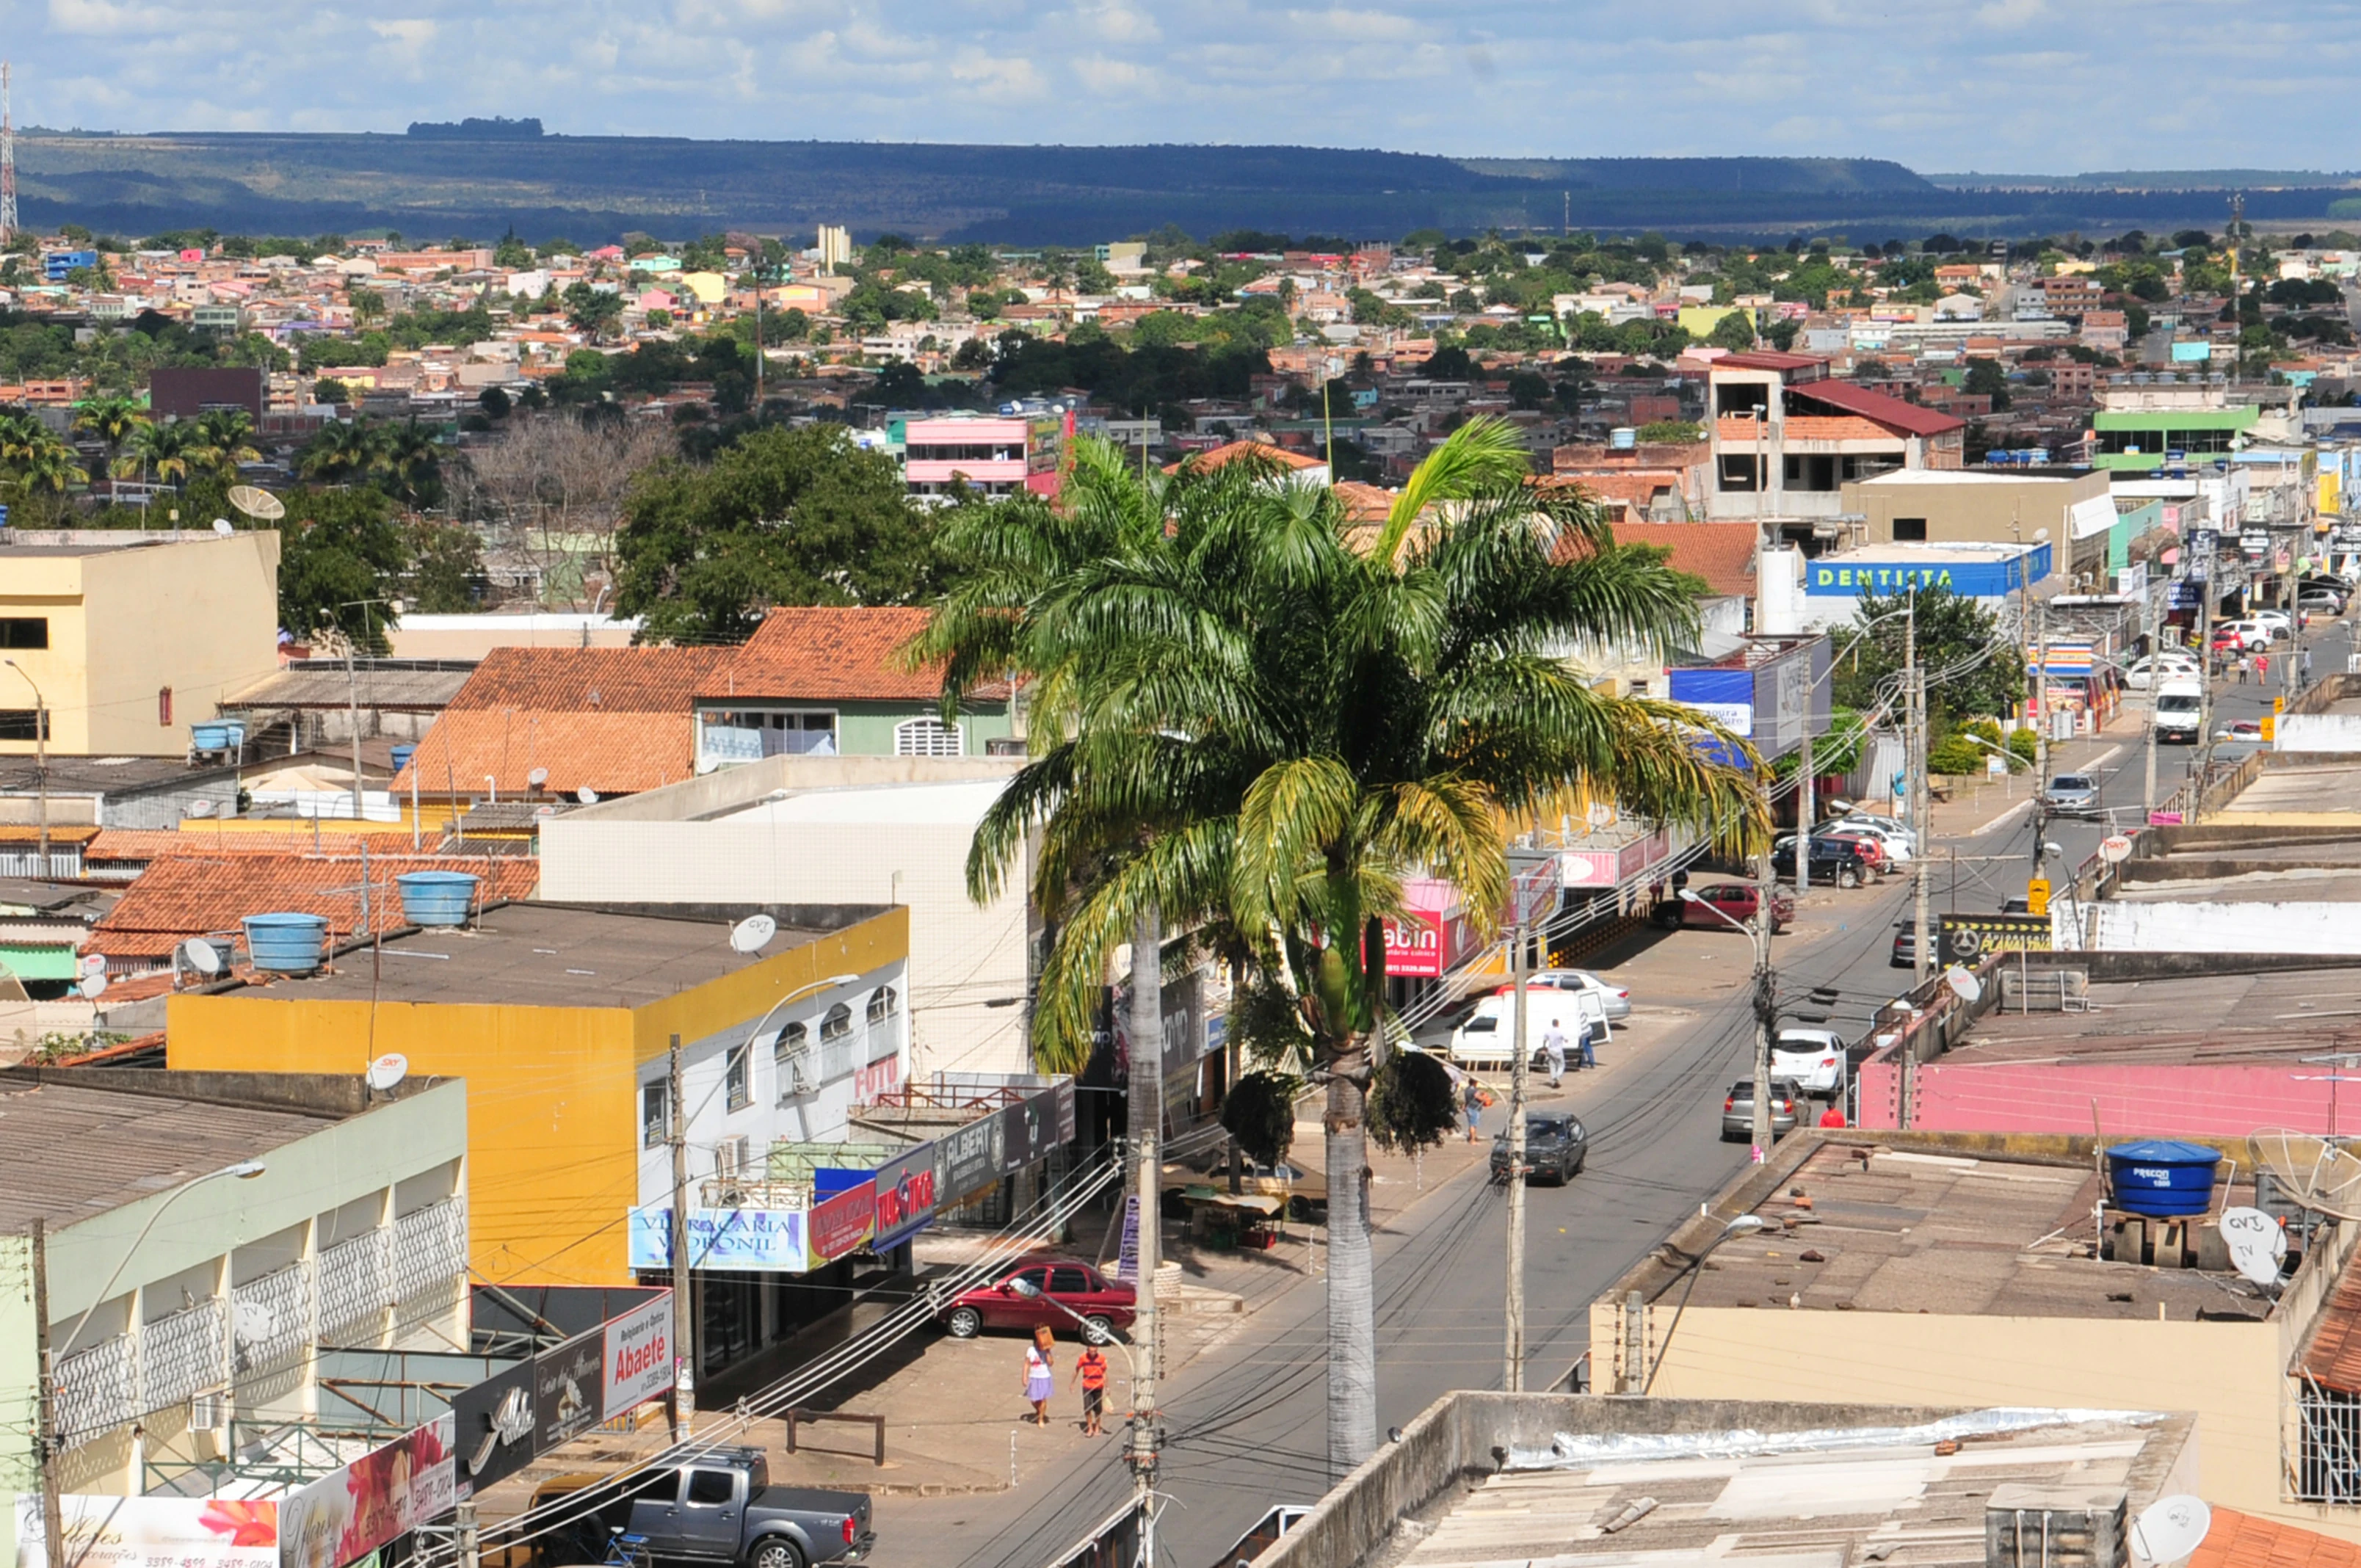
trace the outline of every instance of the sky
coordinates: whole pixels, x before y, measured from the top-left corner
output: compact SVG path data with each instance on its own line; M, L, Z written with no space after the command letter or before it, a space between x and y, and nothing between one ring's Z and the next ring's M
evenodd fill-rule
M1372 0L1322 9L1235 0L1 0L18 124L119 130L218 129L400 132L412 119L537 115L553 133L988 143L1287 143L1494 157L1777 154L1886 157L1926 171L2361 167L2347 102L2361 50L2361 0L1692 0L1675 5L1569 0Z

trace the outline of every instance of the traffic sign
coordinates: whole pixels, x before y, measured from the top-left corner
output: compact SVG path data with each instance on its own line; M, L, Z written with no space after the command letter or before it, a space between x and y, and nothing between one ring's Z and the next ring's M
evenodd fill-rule
M2035 877L2027 882L2027 898L2028 913L2034 916L2047 916L2052 885L2047 878Z
M2285 698L2283 695L2273 698L2272 711L2275 716L2285 714Z
M2277 714L2268 714L2261 717L2259 723L2260 739L2266 742L2275 742L2275 733L2277 718Z

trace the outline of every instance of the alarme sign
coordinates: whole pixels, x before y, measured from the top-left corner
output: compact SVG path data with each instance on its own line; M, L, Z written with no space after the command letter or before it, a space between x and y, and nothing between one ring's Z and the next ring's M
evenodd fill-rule
M631 1311L609 1321L604 1326L604 1368L601 1409L603 1419L610 1420L670 1390L674 1381L674 1365L669 1338L672 1310L672 1296L668 1290Z

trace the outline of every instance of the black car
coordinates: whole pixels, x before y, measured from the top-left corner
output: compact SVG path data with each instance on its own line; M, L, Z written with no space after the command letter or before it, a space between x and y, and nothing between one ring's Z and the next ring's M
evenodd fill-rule
M617 1478L563 1475L543 1484L534 1493L534 1505L566 1495L576 1513L562 1529L580 1562L600 1562L609 1552L609 1536L621 1534L657 1564L732 1565L736 1568L809 1568L819 1563L859 1563L873 1550L870 1497L865 1493L769 1485L765 1455L756 1448L724 1448Z
M1810 840L1810 870L1813 881L1846 888L1857 887L1871 876L1872 868L1860 850L1848 841L1833 838L1815 837ZM1775 848L1772 861L1774 874L1793 880L1795 872L1795 844L1791 837Z
M1528 1112L1526 1121L1525 1161L1529 1180L1545 1176L1560 1186L1583 1170L1587 1156L1587 1133L1579 1120L1572 1114L1554 1112ZM1494 1183L1506 1183L1509 1173L1509 1135L1505 1129L1495 1135L1490 1158L1490 1178Z

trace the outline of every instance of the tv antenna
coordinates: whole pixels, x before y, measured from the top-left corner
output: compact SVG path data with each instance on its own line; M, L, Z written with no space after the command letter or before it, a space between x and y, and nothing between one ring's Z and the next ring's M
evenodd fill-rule
M219 975L225 967L221 954L213 943L202 938L190 938L181 946L181 954L192 970L206 976Z
M2290 1199L2302 1207L2341 1220L2361 1220L2361 1160L2333 1141L2284 1129L2265 1129L2248 1135L2249 1154L2259 1169L2268 1170Z

